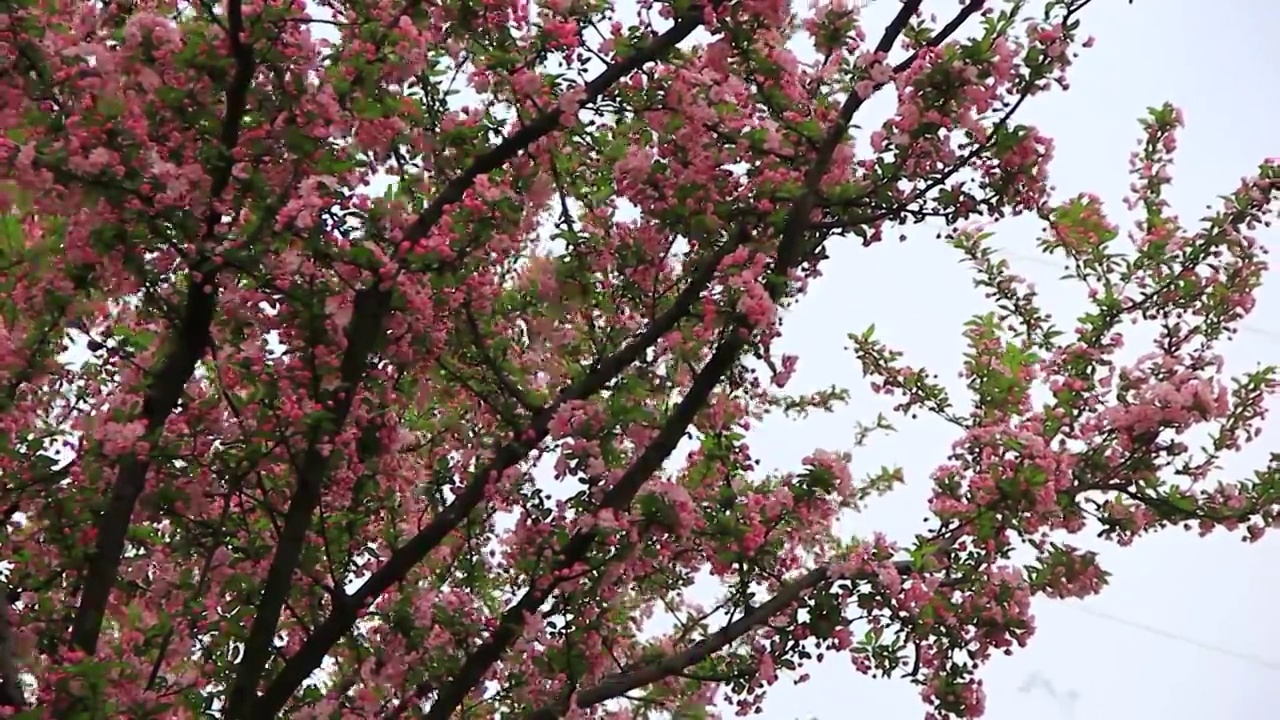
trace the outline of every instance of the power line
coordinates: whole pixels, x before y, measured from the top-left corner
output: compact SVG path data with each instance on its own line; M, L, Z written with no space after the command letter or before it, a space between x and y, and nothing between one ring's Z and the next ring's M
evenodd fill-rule
M1092 617L1134 629L1201 650L1221 655L1272 671L1280 671L1280 662L1219 646L1143 623L1130 620L1081 605L1075 604L1064 606ZM1018 689L1019 694L1041 693L1058 706L1063 718L1068 720L1073 717L1081 694L1074 689L1057 687L1050 679L1038 671L1026 677Z
M1081 605L1066 605L1066 607L1093 617L1128 627L1202 650L1233 658L1268 670L1280 672L1280 661L1273 660L1216 645L1181 634L1117 616Z

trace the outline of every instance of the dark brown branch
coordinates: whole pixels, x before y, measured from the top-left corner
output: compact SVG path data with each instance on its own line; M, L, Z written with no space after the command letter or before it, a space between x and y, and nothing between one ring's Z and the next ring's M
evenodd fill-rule
M209 574L217 548L227 545L226 531L233 498L242 490L246 479L253 474L261 484L260 475L248 467L253 462L244 462L242 467L231 474L232 481L228 482L219 519L210 529L211 536L198 578L195 597L202 595L209 581ZM293 177L273 203L268 204L254 231L248 238L249 246L261 242L264 235L274 224L273 219L286 202L297 182L298 176L296 167ZM169 628L161 641L147 681L146 690L152 690L160 675L169 647L176 633L176 623ZM238 425L244 430L244 416L238 404L226 389L216 369L213 379L218 392ZM265 511L275 528L274 510L264 499ZM217 350L210 339L209 353L216 363ZM193 518L187 518L188 522L197 523ZM273 445L264 455L270 455ZM280 530L276 526L277 542Z
M16 629L12 605L16 599L5 583L0 582L0 707L15 710L23 710L26 706L25 692L21 683L18 669L19 663L16 653L15 636Z
M367 367L370 354L382 334L383 325L389 306L389 294L373 286L357 294L347 335L347 348L341 365L339 385L332 391L332 427L326 431L315 430L312 434L286 515L280 539L266 577L224 713L227 718L238 718L253 701L263 672L272 652L272 645L282 610L286 604L296 571L315 512L321 500L324 481L330 469L332 454L323 452L320 446L345 425Z
M603 508L622 508L628 506L641 487L658 469L683 438L698 413L702 411L709 397L736 362L747 342L741 333L731 332L700 371L685 396L654 439L600 502ZM520 600L504 612L496 630L466 661L449 684L439 690L435 701L423 720L447 720L471 691L515 640L524 626L528 613L536 612L555 588L555 584L535 584ZM593 530L576 534L566 545L558 569L572 566L584 556L597 537L597 533Z
M314 667L295 679L304 662L289 662L258 703L253 703L279 615L277 604L281 603L318 500L321 485L328 462L316 466L316 488L302 487L310 481L304 473L286 520L286 534L275 556L263 597L270 605L255 616L255 631L261 619L263 629L251 633L225 715L230 720L243 717L270 718L275 716ZM467 169L449 183L405 231L405 240L412 241L429 235L449 206L461 201L476 179L498 169L560 126L563 110L557 105L476 159ZM590 102L642 66L667 53L701 24L701 14L691 14L644 48L604 70L585 86L585 101ZM392 557L382 569L393 568L380 582L395 572L401 577L441 541L471 511L460 498L441 514L447 521L434 523L409 542L410 552ZM354 624L354 605L361 601L355 597L346 607L336 606L328 619L314 632L297 655L317 667L330 648ZM378 308L376 321L363 314L353 315L352 325L376 322L380 328L390 304L390 290L375 285L365 291L368 308ZM353 360L357 348L349 347L342 362L345 369L348 359L362 371L352 378L346 397L353 397L363 379L364 355ZM508 446L508 468L527 455L532 446L527 440ZM490 474L486 472L477 474L478 485L471 507L478 503ZM297 524L298 546L285 545L290 518ZM552 416L550 410L541 414L543 424L549 423ZM279 583L270 582L278 569ZM341 631L325 633L326 626ZM397 578L377 592L385 591Z
M546 409L532 420L527 431L498 450L491 462L477 470L458 496L423 529L399 548L358 588L345 605L335 605L326 619L288 662L264 692L253 718L271 718L283 708L299 685L319 667L330 650L356 624L356 609L371 602L402 579L468 516L483 499L490 479L521 462L546 435L552 418L566 403L592 396L605 387L686 317L713 278L721 260L749 239L743 224L734 237L704 259L670 307L642 333L616 353L606 358L590 373L565 391Z
M109 595L116 582L134 507L143 490L151 460L132 456L123 460L110 494L107 508L96 525L96 542L85 577L83 590L72 626L71 639L73 646L91 655L95 653ZM170 350L151 377L142 406L147 438L163 432L165 422L176 406L199 361L211 343L211 327L218 295L217 268L208 260L198 260L191 269L183 319L171 338ZM216 228L218 199L231 183L234 150L237 145L255 67L252 51L242 38L243 26L239 0L229 0L228 12L231 31L229 39L237 68L226 92L226 105L221 135L222 157L212 178L205 234L210 237Z
M104 512L96 524L96 541L85 576L84 587L72 626L71 641L75 647L91 655L95 653L109 595L115 584L134 507L144 488L146 475L150 467L150 459L131 455L122 460ZM194 278L194 270L187 292L186 307L181 322L171 339L170 349L161 365L151 375L148 391L143 402L143 415L146 426L144 437L153 439L163 431L164 424L177 405L188 382L211 340L210 330L217 298L216 288Z
M498 363L485 340L478 320L469 301L463 307L472 342L483 366L506 395L526 411L535 414L543 409L515 382Z
M579 691L575 705L583 709L617 698L635 690L661 681L669 677L688 675L685 671L758 629L766 626L772 618L784 612L799 600L803 594L832 579L829 565L824 565L784 584L772 597L739 618L680 652L624 670L606 677L592 687ZM939 543L924 565L923 573L936 572L942 568L942 557L951 551L960 535L957 528L934 537ZM568 700L566 696L553 705L541 708L525 716L522 720L557 720L569 710ZM892 566L899 576L906 578L921 571L914 560L898 560ZM953 587L953 580L944 580L942 587ZM871 579L872 575L865 573L856 579Z
M681 440L718 385L736 363L749 342L744 325L733 328L695 378L686 395L645 450L601 500L600 509L622 510L629 506L645 482L656 473ZM803 194L796 200L788 214L773 267L765 279L769 296L776 303L786 294L790 273L819 245L809 240L811 214L821 194L821 185L837 149L844 141L849 125L865 100L854 92L844 101L836 122L828 130L805 177ZM535 613L556 588L556 583L534 583L521 599L503 613L493 634L474 651L448 685L440 689L424 720L447 720L520 634L530 614ZM917 12L922 0L908 0L886 29L876 48L878 52L889 53L912 16ZM598 536L595 528L577 533L566 543L558 568L572 567L583 559ZM956 30L982 5L981 0L970 2L934 41L940 42Z
M403 546L395 550L391 557L352 597L348 605L334 608L327 618L265 691L254 717L269 718L282 709L298 686L317 668L330 649L354 625L357 608L373 599L404 577L407 572L457 526L481 499L489 478L520 462L545 434L545 425L551 414L565 401L594 394L643 352L640 343L633 343L612 359L621 359L634 347L636 355L610 370L596 389L589 389L600 372L613 363L605 363L581 383L582 388L574 387L531 423L532 438L511 443L499 450L493 462L478 472L456 500L427 527ZM784 232L769 294L777 298L784 293L787 275L800 260L808 249L803 241L808 231L808 220L819 193L822 180L855 112L864 101L853 94L841 109L841 118L825 139L818 157L805 180L806 193L795 206ZM688 415L685 428L723 375L731 368L746 342L736 334L725 342L700 374L705 384L685 398L689 401L685 413L676 412L680 416ZM656 449L652 455L638 459L632 483L615 485L613 502L628 504L648 476L652 474L671 451L667 449L654 464L653 458L659 455ZM880 45L888 52L920 4L919 0L908 1L881 40ZM447 197L462 198L462 189L455 194L448 192L458 180L477 177L482 173L475 168L485 166L480 161L454 182L418 220L430 220L434 209ZM465 668L451 687L474 686L485 670L481 668L475 681L469 679L482 664L486 668L497 660L486 661L486 654L475 661L470 672ZM518 628L503 623L491 641L476 652L483 655L486 646L496 647L498 658L508 641L495 643L499 638ZM569 556L584 553L593 538L587 533L574 538L566 550ZM437 710L450 705L437 703L428 718L447 716L467 692L455 693L459 698L448 711ZM683 20L663 37L670 36L687 23L686 35L701 22L691 17ZM554 110L515 134L509 141L549 120L559 110ZM523 623L523 610L517 615L514 607L504 617L509 615L519 623ZM517 606L533 604L535 594L531 591ZM965 17L982 4L976 0L967 7ZM611 72L607 71L588 87L591 96L591 87ZM539 597L533 607L540 606L545 597ZM678 303L671 311L684 312ZM705 386L705 396L699 401L695 397L702 394ZM513 149L506 158L513 157L518 151ZM663 324L660 319L650 331ZM680 41L678 37L671 44L671 48ZM714 265L705 269L712 274ZM499 155L500 145L492 155ZM683 437L683 427L676 438ZM941 35L933 41L941 42ZM960 23L952 21L957 29ZM692 283L685 291L693 289Z
M815 569L785 585L769 599L741 617L682 651L636 668L608 676L596 685L578 692L575 706L585 709L619 697L627 693L680 674L745 636L764 626L770 619L791 607L808 591L831 579L828 566ZM542 708L526 715L522 720L556 720L568 712L568 702L566 698L555 705ZM894 567L901 576L912 573L912 561L897 561Z

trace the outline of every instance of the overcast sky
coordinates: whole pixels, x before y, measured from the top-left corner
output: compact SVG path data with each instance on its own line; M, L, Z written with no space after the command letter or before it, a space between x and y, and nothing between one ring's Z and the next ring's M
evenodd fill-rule
M1039 630L1028 649L994 663L986 674L990 720L1260 718L1274 716L1275 688L1280 679L1280 636L1274 602L1280 583L1280 538L1245 546L1235 538L1166 534L1102 553L1114 584L1090 602L1037 602ZM1058 144L1050 178L1064 196L1087 190L1101 195L1115 213L1127 185L1127 159L1139 135L1136 121L1146 107L1171 100L1186 112L1172 198L1174 210L1190 223L1219 195L1230 190L1265 157L1280 155L1276 122L1280 93L1272 72L1280 63L1280 48L1270 42L1280 23L1280 4L1267 0L1136 0L1098 0L1084 14L1084 27L1098 39L1096 47L1083 53L1071 76L1072 90L1035 100L1019 120L1042 127ZM959 328L967 316L987 310L951 251L928 232L916 230L905 244L838 248L824 278L787 323L786 344L802 356L795 389L840 383L860 388L857 365L844 349L846 333L875 323L881 338L907 352L907 362L926 365L946 379L958 371L962 346ZM777 687L765 709L767 720L801 718L898 720L923 716L915 688L900 680L873 680L857 675L845 660L835 659L813 669L813 680L799 687ZM922 524L930 470L942 460L953 435L938 422L900 423L901 433L878 440L854 459L868 469L895 463L906 469L909 484L850 523L858 533L880 529L905 542ZM768 465L792 470L814 446L847 447L852 421L874 417L875 400L862 391L848 412L795 424L769 420L752 443ZM1081 307L1080 291L1058 278L1061 270L1036 259L1034 222L1013 221L998 227L997 244L1015 251L1014 268L1037 282L1045 304L1065 320ZM1280 278L1271 277L1247 332L1224 352L1236 369L1280 361ZM1260 465L1266 454L1261 445L1228 464L1241 475ZM1159 635L1154 629L1257 658L1241 659ZM885 20L897 9L895 0L873 0L866 15ZM1097 616L1097 612L1149 627L1145 631ZM1261 441L1274 449L1280 426ZM932 5L945 12L955 2L938 0Z

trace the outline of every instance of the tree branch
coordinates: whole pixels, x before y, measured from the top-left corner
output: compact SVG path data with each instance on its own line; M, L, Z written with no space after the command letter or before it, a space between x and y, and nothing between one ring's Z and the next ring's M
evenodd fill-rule
M672 453L723 378L730 371L749 342L746 327L737 322L695 378L690 389L654 439L602 499L600 509L623 510L629 506L642 487ZM769 297L776 303L786 294L790 273L822 242L807 242L812 212L821 194L822 182L854 116L867 99L852 92L842 105L836 122L829 128L803 181L804 193L794 202L783 229L774 263L765 280ZM474 690L520 634L530 614L536 613L558 584L534 582L522 598L503 613L493 634L468 657L449 684L439 689L425 720L447 720L470 692ZM917 12L922 0L907 0L877 43L876 52L889 53L912 16ZM557 569L570 567L581 561L599 536L596 528L576 533L566 544ZM940 42L982 5L982 0L972 0L933 42Z
M754 631L799 600L803 594L831 579L829 565L814 569L785 585L769 599L746 614L682 651L643 666L610 675L595 685L576 694L576 707L585 709L679 674ZM567 697L553 705L541 708L524 716L523 720L557 720L569 711L569 701ZM905 560L894 562L895 570L901 575L909 575L912 571L912 561Z
M722 342L698 374L685 396L654 439L603 498L599 507L617 509L627 507L643 485L658 469L683 438L687 430L723 377L733 366L748 342L739 332L731 332L729 338ZM518 601L504 612L494 633L470 655L448 685L440 688L430 710L424 715L424 720L447 720L471 691L518 637L525 624L528 614L536 612L555 589L558 583L535 583ZM573 566L584 556L599 534L593 529L577 533L566 543L561 560L555 570Z
M498 450L490 462L477 470L458 496L425 527L400 547L353 593L348 604L334 606L325 621L319 625L262 694L254 718L271 718L282 709L299 686L319 667L330 650L356 623L357 609L370 603L403 578L468 516L483 499L489 480L519 463L546 437L551 420L566 403L589 397L600 391L685 318L713 278L723 258L748 241L744 224L739 226L736 234L719 249L705 258L669 308L642 333L616 353L606 358L591 372L565 391L531 421L528 428Z
M5 583L0 582L0 707L19 711L26 707L25 693L19 675L19 664L16 652L14 633L16 629L13 614L12 604L16 600L15 593L10 590Z
M96 523L96 543L91 555L71 633L73 646L91 655L95 653L109 595L115 584L134 508L143 490L150 465L150 458L131 455L123 458L105 510ZM170 350L157 370L151 374L148 391L143 402L143 415L146 426L145 437L154 439L161 432L167 419L179 402L199 360L207 349L211 340L210 330L217 298L216 287L197 280L194 271L188 288L184 317L171 338Z
M71 633L72 645L90 655L95 653L110 593L116 581L134 508L143 490L150 459L130 456L122 460L106 509L96 525L96 543L91 555ZM199 361L211 342L211 327L218 295L217 268L209 259L198 258L191 268L183 318L171 338L170 351L149 380L149 389L143 401L143 414L146 425L145 437L153 437L163 432L165 422L176 406ZM255 69L255 61L251 49L242 40L243 26L239 0L228 0L231 50L236 64L235 73L226 91L226 106L220 140L223 151L221 161L213 174L205 235L211 237L217 224L216 202L229 185L249 88Z
M233 693L224 716L231 720L244 716L256 718L273 718L304 679L317 667L329 650L355 622L355 608L389 588L456 527L482 497L491 472L481 472L461 496L432 523L390 558L386 564L361 588L371 590L386 582L377 592L357 593L345 607L336 604L329 617L310 637L256 704L252 698L260 679L280 611L260 613L265 627L250 639L266 645L243 657ZM404 239L410 242L428 236L449 206L461 201L476 179L499 168L560 126L563 110L556 105L474 160L468 168L448 183L439 194L405 231ZM701 13L690 13L649 45L610 66L585 85L585 102L590 102L642 66L666 54L701 24ZM296 522L303 540L318 498L318 482L313 495L300 486L290 509L290 518L297 504ZM533 448L526 439L506 446L497 465L513 466ZM376 285L367 289L369 306L380 308L379 326L388 308L392 290ZM287 580L284 569L294 564L278 549L279 575ZM548 424L554 413L550 409L539 415L541 424ZM356 378L348 392L354 396L363 378ZM352 325L372 320L353 315ZM288 589L286 584L270 586L272 590ZM356 347L347 349L344 366ZM268 631L265 620L272 620Z
M471 341L483 367L487 370L494 381L510 400L515 401L524 411L536 414L543 408L531 398L499 364L485 339L477 317L470 302L466 302L463 306L464 314L471 337Z
M686 310L679 301L643 335L577 384L531 422L529 434L502 447L490 464L478 471L453 503L438 515L435 520L399 549L355 592L347 606L336 607L264 692L254 717L267 718L282 709L298 686L318 667L331 648L355 624L357 608L371 602L398 581L460 523L480 501L490 478L519 463L545 435L548 421L564 402L592 395L633 362L661 334L652 333L669 320L672 328ZM664 431L604 499L605 506L626 507L678 442L700 408L745 347L745 340L736 332L714 353ZM856 111L865 101L854 93L842 106L839 119L828 133L804 182L805 192L793 208L783 233L769 291L776 301L785 291L787 276L810 249L804 239L809 229L809 217L820 193L821 183ZM547 593L531 591L505 613L497 631L471 658L448 688L443 688L427 720L444 720L505 649L524 622L524 610L540 606ZM888 53L922 0L909 0L886 30L876 49ZM456 181L473 178L517 155L516 149L503 155L501 145L491 153L495 159L486 164L483 157ZM690 14L658 40L682 34L670 42L670 48L701 23L700 15ZM930 44L940 43L982 5L981 0L973 0ZM576 535L565 548L566 560L585 554L595 536L589 532ZM516 133L508 141L548 124L559 112L558 107ZM464 187L451 194L452 183L418 220L422 222L447 196L461 200ZM625 77L625 72L612 73L614 66L588 85L590 97L604 90L591 91L608 76ZM691 303L702 289L692 282L680 295ZM659 56L653 50L660 42L626 60L633 61L640 55ZM709 263L705 268L708 284L716 266ZM643 343L645 336L654 336L653 341Z
M367 368L369 356L382 333L390 296L375 285L363 290L356 296L352 313L353 319L347 330L347 348L341 364L339 385L331 392L332 426L328 431L313 430L287 512L277 548L273 556L227 702L225 718L237 718L256 697L256 690L266 665L272 655L272 645L282 610L286 603L313 518L322 496L323 485L331 465L332 454L322 452L321 445L340 432L348 418Z

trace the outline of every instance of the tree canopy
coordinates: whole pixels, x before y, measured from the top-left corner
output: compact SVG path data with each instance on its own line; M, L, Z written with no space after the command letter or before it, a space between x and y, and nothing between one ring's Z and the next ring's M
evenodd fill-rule
M1277 382L1272 367L1229 378L1215 349L1250 312L1266 263L1252 231L1275 216L1277 166L1267 161L1195 227L1185 227L1164 200L1182 117L1173 106L1156 107L1140 123L1129 204L1137 222L1124 231L1095 196L1055 198L1047 183L1054 144L1015 114L1033 96L1063 88L1076 52L1087 45L1088 0L963 0L935 10L904 0L882 28L841 0L801 8L783 0L350 0L157 1L5 0L0 18L0 544L6 602L0 602L0 711L27 719L706 718L725 708L751 713L783 672L841 655L859 672L915 681L931 718L982 715L981 664L1032 637L1031 599L1096 594L1108 575L1071 536L1093 534L1122 543L1164 528L1225 529L1255 540L1276 520L1277 464L1244 478L1222 476L1221 459L1255 437ZM957 394L868 331L852 334L853 364L906 415L935 413L957 430L948 461L927 477L861 472L854 447L814 448L799 468L766 473L744 438L769 415L826 412L847 401L847 391L788 392L799 359L775 349L787 310L806 293L836 244L868 245L921 221L946 224L945 241L991 303L965 327L964 392ZM1084 316L1055 321L989 243L984 223L1019 214L1040 218L1039 250L1063 260L1091 298ZM930 530L912 539L840 536L835 520L903 482L931 484ZM1120 352L1134 321L1156 329L1155 343L1134 355ZM894 98L891 117L858 131L866 102ZM891 428L892 418L867 418L856 439ZM710 602L690 589L709 577L720 593Z

